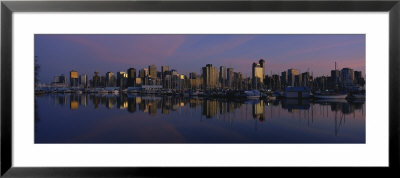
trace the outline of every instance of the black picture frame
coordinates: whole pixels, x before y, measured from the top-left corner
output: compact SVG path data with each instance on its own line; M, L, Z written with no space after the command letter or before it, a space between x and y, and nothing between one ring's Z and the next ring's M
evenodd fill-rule
M98 167L82 168L78 167L54 168L27 168L13 167L12 162L12 59L12 24L13 12L86 12L161 11L165 12L170 11L211 11L293 11L300 12L309 11L378 12L389 12L389 67L389 113L389 167L369 168L344 168L348 171L364 169L362 171L377 170L387 171L399 169L399 112L400 90L399 86L400 62L400 51L399 47L400 39L400 0L391 0L387 1L375 0L354 1L350 0L334 1L330 0L308 1L301 1L1 1L1 8L1 175L8 177L117 177L144 176L161 176L185 174L190 175L212 175L211 171L227 174L245 173L252 174L260 173L265 176L267 170L283 174L290 172L277 167L271 168L235 168L219 167L218 169L209 167L195 168L189 167L183 168L151 167L142 168L120 167ZM329 175L341 175L344 173L333 171L329 168L316 168L320 169L329 169ZM312 173L309 168L301 169L305 173ZM298 168L287 168L299 170Z

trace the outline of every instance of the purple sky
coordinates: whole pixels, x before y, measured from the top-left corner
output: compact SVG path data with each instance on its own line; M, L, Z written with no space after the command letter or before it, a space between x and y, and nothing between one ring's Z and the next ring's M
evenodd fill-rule
M40 82L51 82L55 75L63 74L68 76L70 70L77 70L79 74L86 73L91 78L95 70L103 74L109 71L113 72L124 71L131 67L138 70L152 64L156 65L158 70L161 70L161 65L167 65L172 69L176 69L178 73L185 74L192 72L200 73L201 67L209 63L217 67L221 66L232 67L236 71L242 72L246 76L250 76L252 63L262 58L266 61L266 74L279 74L283 71L293 67L303 72L313 72L314 76L329 75L336 61L339 69L349 67L362 72L365 77L365 35L361 34L357 35L133 35L127 34L125 35L35 35L35 55L41 68L39 74Z

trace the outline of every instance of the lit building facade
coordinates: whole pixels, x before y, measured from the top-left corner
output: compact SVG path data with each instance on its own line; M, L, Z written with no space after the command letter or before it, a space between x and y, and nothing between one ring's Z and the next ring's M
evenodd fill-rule
M215 89L217 86L217 74L218 76L217 68L213 66L211 65L213 64L207 64L205 68L204 66L202 69L203 75L203 81L204 89Z
M121 72L123 71L117 73L117 86L121 88L122 89L123 89L127 88L128 76L129 75L125 72Z
M70 70L70 86L73 87L78 87L79 85L79 75L77 71L72 70L71 72Z
M115 76L113 72L107 72L105 78L105 86L108 87L115 87L116 85L115 80Z
M287 85L290 86L294 86L295 84L295 76L298 75L299 75L299 71L296 69L288 69L288 73L287 71L288 76Z
M262 87L264 79L264 73L263 69L260 64L254 62L252 65L252 82L253 88L257 88L257 89Z

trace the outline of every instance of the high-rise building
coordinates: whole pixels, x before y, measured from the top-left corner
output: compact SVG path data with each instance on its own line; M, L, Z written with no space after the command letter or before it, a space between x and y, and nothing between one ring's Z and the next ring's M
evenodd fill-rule
M354 71L354 77L355 83L356 83L361 86L364 86L365 84L365 80L362 76L362 72L360 71Z
M281 82L280 78L281 79L279 75L275 74L273 75L272 76L272 84L271 88L274 90L280 90L281 88Z
M336 89L338 88L341 81L340 72L339 70L331 70L331 74L332 86L335 90Z
M265 76L265 71L266 67L265 60L264 59L260 59L259 62L261 69L262 67L262 71L263 81Z
M121 89L125 89L127 87L128 75L126 72L121 72L123 71L117 73L117 86L121 88Z
M147 68L149 68L149 77L154 80L157 78L157 69L155 65L151 65Z
M110 87L115 87L116 85L115 80L115 76L113 72L107 72L105 78L105 86Z
M100 74L96 71L95 73L94 71L94 75L92 81L93 82L92 87L95 88L100 87L100 76L97 74Z
M53 82L54 83L61 84L65 84L66 82L65 77L62 73L60 76L55 76Z
M344 88L347 88L353 86L354 82L354 73L353 69L347 68L343 68L341 71L341 81Z
M227 68L227 79L226 84L227 82L227 87L231 88L233 86L234 74L234 69L232 68Z
M224 66L220 66L219 77L219 81L220 83L222 88L224 88L226 84L227 76L226 67Z
M311 76L310 76L309 72L304 72L301 74L302 82L301 80L301 84L300 86L306 87L310 87L311 80Z
M136 82L136 69L134 68L129 68L127 71L128 77L127 86L130 87L134 87Z
M281 84L284 88L285 87L288 85L288 76L287 71L283 71L282 73L281 71Z
M301 86L302 82L303 78L302 80L302 75L298 74L300 75L295 75L295 79L294 86Z
M66 80L66 76L65 78L64 74L63 74L59 76L59 83L66 84L67 83Z
M215 89L217 86L217 74L218 76L217 68L213 66L211 65L213 64L207 64L205 68L204 66L202 69L203 75L203 84L205 89Z
M259 64L255 62L252 65L252 82L253 88L260 88L262 86L264 79L264 74L263 69L260 64Z
M59 76L55 76L53 82L50 84L54 87L66 87L67 85L65 76L62 74Z
M139 71L139 76L141 79L141 84L144 85L148 85L149 77L149 72L148 68L144 68Z
M87 86L87 75L86 74L82 74L81 76L80 74L80 85L82 88L86 88Z
M355 79L363 78L362 77L362 72L360 71L354 71L354 75Z
M290 86L294 86L295 84L295 76L298 75L299 75L299 71L296 69L288 69L288 80L287 85Z
M139 77L142 78L143 78L149 75L148 69L146 68L144 68L140 70L139 73Z
M198 89L200 88L202 83L202 78L196 73L193 72L189 73L189 78L190 88L193 89Z
M78 87L79 85L79 75L77 71L72 70L71 72L70 70L70 86L73 87Z
M167 66L161 66L161 69L162 79L164 79L165 72L169 71L169 67Z

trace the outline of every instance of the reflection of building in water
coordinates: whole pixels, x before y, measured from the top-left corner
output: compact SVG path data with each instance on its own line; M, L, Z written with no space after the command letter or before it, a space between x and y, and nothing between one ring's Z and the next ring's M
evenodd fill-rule
M73 110L78 109L79 105L78 100L79 100L78 95L70 95L70 109Z
M91 95L90 97L95 108L97 109L99 107L100 101L100 97L94 96L96 95Z
M169 113L169 109L167 107L163 106L162 109L162 114L168 114Z
M201 99L195 99L191 98L190 100L189 98L189 104L190 108L196 108L197 106L201 106L203 102L202 101Z
M69 96L70 100L70 109L78 109L79 104L78 100L79 102L79 95L71 95Z
M171 109L174 111L178 109L179 107L179 103L172 103L172 105Z
M163 97L161 104L162 103L161 109L162 107L162 114L168 114L170 109L171 109L171 97Z
M355 106L349 103L343 103L342 108L342 112L345 114L350 114L354 112L355 108Z
M134 113L135 111L136 113L136 98L134 97L128 97L127 102L128 100L127 104L128 102L128 112Z
M127 109L128 105L128 101L123 101L118 105L119 109Z
M153 115L156 114L157 110L157 105L156 101L153 101L149 103L148 106L149 110L149 114Z
M55 103L62 105L66 105L67 103L66 104L67 101L66 96L63 94L59 95L57 95L55 99Z
M101 105L106 105L107 101L108 101L107 98L101 95L98 95L100 100Z
M257 103L254 103L252 109L253 118L259 119L260 121L264 121L265 119L265 105L263 100L261 100Z
M136 98L136 103L141 103L142 102L142 98L140 97L136 97L135 100Z
M114 97L107 97L107 102L106 107L109 109L114 108L116 101Z
M79 102L80 100L80 105L85 106L87 106L87 95L80 95L79 98L80 96L79 100L80 98Z
M295 99L286 99L282 100L282 108L286 109L290 112L294 112L298 110L307 110L311 107L310 106L309 100Z
M77 101L71 101L70 104L70 109L73 110L78 109L79 104L78 103Z
M145 112L147 112L146 103L145 102L147 101L143 100L139 103L139 110Z
M219 102L219 113L221 114L225 114L226 113L226 109L227 107L226 102Z
M217 113L218 108L217 107L217 101L215 100L204 100L203 103L203 115L204 115L208 118L210 118L216 115Z
M227 112L231 113L232 112L234 111L235 107L235 103L233 102L228 102L227 105Z
M341 103L339 102L335 103L326 103L330 105L331 109L331 111L339 111L343 113L344 114L349 114L354 113L355 109L362 109L362 104L360 105L356 105L352 103L344 102ZM358 107L360 108L357 108Z
M117 99L117 107L120 109L125 109L129 106L128 105L127 95L123 94L122 94L118 96Z

